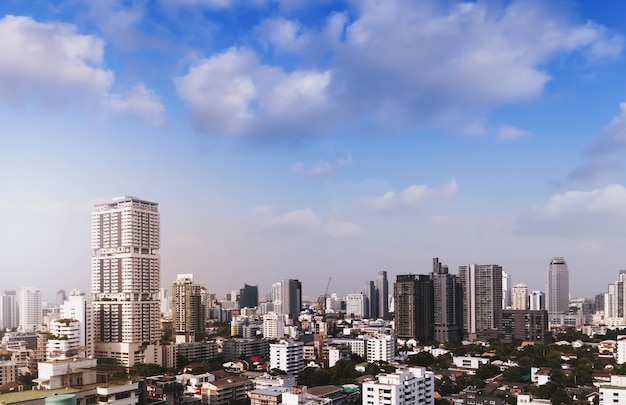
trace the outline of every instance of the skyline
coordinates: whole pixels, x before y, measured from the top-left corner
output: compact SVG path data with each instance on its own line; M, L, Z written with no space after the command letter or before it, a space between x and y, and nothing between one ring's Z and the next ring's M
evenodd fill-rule
M318 297L333 276L329 291L346 295L386 270L391 284L399 274L428 274L434 256L458 275L459 265L498 264L518 283L544 292L551 257L564 257L569 267L571 296L591 298L616 280L625 266L623 256L626 192L623 158L626 147L626 90L624 48L626 3L614 1L597 8L592 1L500 2L321 1L314 4L297 0L78 1L24 2L8 0L0 8L0 34L7 40L0 44L0 119L3 124L0 152L0 230L2 289L40 288L49 302L58 289L90 291L90 215L94 204L127 194L158 203L161 216L161 285L169 290L178 273L193 273L196 281L218 295L247 284L258 285L263 297L281 279L300 279L304 296Z

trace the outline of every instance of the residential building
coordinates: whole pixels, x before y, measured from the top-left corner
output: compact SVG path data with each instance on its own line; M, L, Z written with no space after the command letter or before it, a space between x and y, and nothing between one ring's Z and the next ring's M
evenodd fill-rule
M539 386L545 385L551 381L553 371L552 368L546 367L531 367L531 382L536 385Z
M16 382L18 381L18 366L14 362L10 361L0 361L0 386L3 386L9 383Z
M205 307L202 302L202 297L201 286L193 283L193 274L178 274L176 280L172 286L172 310L173 328L176 343L200 342L204 340L205 334Z
M377 361L392 362L395 356L396 340L393 335L379 334L378 335L370 337L366 339L366 358L367 362L373 362Z
M622 375L612 375L610 378L610 383L600 385L599 392L599 405L603 405L626 404L626 376Z
M380 318L385 319L389 314L389 291L387 275L387 271L380 271L377 277L376 282L376 296L378 300L377 308L377 312L376 316L371 318Z
M19 324L17 301L17 295L16 291L12 290L4 290L0 295L0 330L12 329L17 328Z
M438 258L433 258L433 270L430 276L433 283L433 311L434 333L434 339L440 342L456 341L460 341L462 337L463 314L462 307L462 289L458 276L448 273L448 267L441 264Z
M616 352L615 350L616 360L617 364L620 365L626 363L626 335L618 335L616 341Z
M176 368L180 368L190 362L200 362L209 361L218 357L219 353L217 342L212 341L192 342L176 344L177 360Z
M270 344L270 369L278 369L283 371L289 375L297 375L304 369L303 342L291 340L282 340L278 342Z
M203 397L206 396L210 405L229 405L235 403L240 403L248 398L248 393L254 389L254 385L252 381L246 377L239 377L236 376L232 377L224 378L209 382L203 383L202 390Z
M552 343L552 334L549 330L548 325L548 315L546 310L502 310L502 322L500 334L500 339L506 342L511 342L514 340L528 341L543 344L548 344Z
M394 287L394 294L395 310L394 314L396 335L400 338L412 338L422 341L433 340L433 283L429 276L425 275L410 275L398 275Z
M346 302L346 315L349 317L356 318L360 319L365 317L366 307L366 301L365 297L363 293L351 293L347 295Z
M470 369L477 370L480 366L490 364L490 359L481 357L463 356L453 356L453 364L457 367L466 369Z
M395 373L383 374L379 374L376 381L367 381L362 384L362 405L435 405L434 390L434 373L423 368L418 368L398 369Z
M516 310L529 310L529 302L528 289L525 284L518 284L513 287L512 294L512 304L511 309Z
M92 287L94 314L95 357L115 358L120 364L130 367L139 362L144 362L143 354L145 350L153 350L149 346L158 345L160 338L160 303L158 298L160 287L160 221L157 203L139 199L134 197L125 196L116 198L111 201L95 205L92 215Z
M463 291L463 301L464 335L470 339L495 337L500 326L502 311L502 267L494 264L486 265L471 264L466 266L459 266L459 276Z
M269 341L264 339L240 338L232 338L224 341L222 344L222 353L225 361L235 361L244 357L248 358L252 356L267 356L270 352Z
M79 355L84 348L80 343L82 333L81 332L82 326L80 322L74 319L68 318L62 318L57 320L53 320L49 322L48 339L46 345L46 360L64 360Z
M563 257L553 257L550 262L548 272L546 287L546 306L549 316L549 322L551 326L559 326L561 321L561 314L567 313L569 308L569 273L567 264Z
M60 307L60 319L72 319L79 322L78 341L78 345L75 356L82 358L94 357L94 336L93 313L93 306L84 292L77 290L72 290L69 295Z
M41 328L43 320L42 303L41 292L38 288L30 287L24 287L20 289L18 300L19 325L18 329L22 332L33 332L37 331Z
M140 398L139 394L140 390L138 382L132 382L124 385L114 385L100 386L96 387L97 401L98 399L97 405L136 405L140 403Z
M263 328L262 326L263 337L266 339L282 339L285 335L285 316L282 314L277 314L271 311L270 313L263 315Z

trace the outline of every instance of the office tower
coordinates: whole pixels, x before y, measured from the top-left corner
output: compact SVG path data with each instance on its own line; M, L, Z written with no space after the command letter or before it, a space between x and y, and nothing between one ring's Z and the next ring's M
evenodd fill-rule
M364 288L365 310L365 318L375 318L378 311L377 310L378 299L376 295L376 288L374 282L370 280L365 282Z
M396 334L398 338L413 338L423 342L433 339L433 283L429 276L425 275L410 275L398 275L394 287L395 313L394 311Z
M365 299L363 293L352 293L348 295L346 301L346 314L348 317L359 318L363 318L365 311Z
M433 282L433 293L434 311L433 315L434 327L434 339L440 342L455 341L460 341L462 337L463 314L462 307L462 290L460 282L457 276L448 273L448 266L444 266L439 262L438 258L433 258L433 270L430 276Z
M95 205L92 215L92 288L94 312L95 357L115 358L121 366L132 367L135 363L147 361L145 356L160 339L160 303L158 298L160 286L160 221L157 203L142 200L134 197L125 196L116 198L111 201Z
M272 287L272 293L274 301L274 309L276 313L280 313L288 315L291 323L289 324L295 324L298 320L299 315L302 307L302 300L301 283L297 280L287 279L282 281L279 283L275 283Z
M253 308L258 306L258 286L255 286L244 284L244 286L239 292L239 308Z
M377 310L377 318L386 318L389 314L389 305L388 307L389 292L387 276L387 271L380 271L377 277L376 284L376 294L378 299Z
M534 290L536 291L532 291L529 295L529 310L545 310L545 295L542 291Z
M20 291L18 299L19 326L18 329L22 332L34 332L40 329L43 321L43 314L41 292L39 289L31 287L23 287Z
M201 286L193 283L193 274L178 274L176 280L172 286L172 310L173 328L175 335L175 343L182 343L200 342L204 340L205 332L205 309L202 302L202 297Z
M546 308L548 312L550 325L561 325L561 315L567 313L569 308L569 273L567 265L563 257L553 257L550 262L546 286Z
M517 310L525 310L529 309L529 302L528 289L525 284L520 283L514 286L512 292L512 308L510 309Z
M511 276L507 273L503 271L502 274L502 309L510 309L512 305L512 292L511 288L512 284Z
M463 301L464 335L470 339L495 337L501 321L502 307L502 267L498 265L483 265L471 264L466 266L459 266L459 276L463 290Z
M19 324L17 301L17 295L16 291L12 290L4 290L0 295L0 329L4 330L9 329L17 328Z

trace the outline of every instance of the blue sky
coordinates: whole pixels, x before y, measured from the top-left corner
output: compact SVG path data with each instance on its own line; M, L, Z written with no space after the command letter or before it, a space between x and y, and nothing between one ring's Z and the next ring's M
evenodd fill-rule
M2 290L34 284L50 299L58 288L90 290L90 211L93 204L124 194L159 202L162 221L162 285L169 288L177 273L194 273L196 280L218 294L256 283L264 295L272 283L285 278L301 279L305 296L320 295L332 275L331 290L343 294L361 290L364 283L386 269L393 280L397 274L429 272L432 257L438 257L456 273L458 265L498 263L518 282L543 291L550 257L563 255L569 264L572 295L590 297L605 290L624 266L626 180L623 161L626 149L625 2L579 1L481 1L477 2L386 0L334 1L275 0L31 1L6 0L0 6L0 171L0 227Z

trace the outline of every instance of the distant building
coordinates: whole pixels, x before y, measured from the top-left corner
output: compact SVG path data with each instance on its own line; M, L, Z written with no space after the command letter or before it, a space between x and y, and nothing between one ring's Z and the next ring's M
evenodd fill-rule
M270 344L270 369L278 369L283 371L289 375L298 375L304 369L303 342L288 340L282 340L277 343Z
M394 313L396 334L398 338L413 338L422 341L433 340L433 283L429 276L425 275L411 275L398 275L394 287L395 312Z
M248 392L252 391L254 387L252 381L246 377L228 377L209 382L203 383L202 391L206 391L207 398L210 405L228 405L242 402L248 398Z
M360 319L365 317L366 305L366 301L365 297L363 293L349 293L346 299L346 316Z
M365 282L364 289L365 313L364 317L369 318L376 318L378 313L378 300L376 292L376 288L374 282L370 280Z
M258 306L259 299L258 298L258 286L255 286L244 284L244 288L240 289L239 296L239 308L253 308Z
M569 273L567 264L563 257L553 257L550 262L547 279L546 288L546 308L548 312L550 325L559 326L561 321L561 314L567 313L569 309Z
M270 313L263 315L263 330L262 328L263 337L267 339L282 339L285 335L285 315L271 312Z
M204 340L205 334L205 307L202 302L201 286L193 283L193 274L178 274L176 280L172 286L172 311L173 327L176 343L200 342Z
M512 306L512 280L511 275L502 270L502 309L510 309Z
M440 342L459 341L462 339L463 314L462 306L463 304L462 289L459 279L456 275L449 274L448 267L443 265L439 262L438 258L433 258L433 270L430 276L433 283L433 311L434 333L434 339Z
M495 337L501 323L502 307L502 267L494 264L484 265L471 264L466 266L459 266L459 276L463 290L464 335L470 339Z
M376 295L378 300L376 317L372 316L372 318L381 318L385 319L389 314L389 306L388 302L389 296L389 291L387 275L387 271L380 271L377 277L376 282Z
M395 358L396 340L393 335L389 335L379 334L380 335L369 337L366 341L366 361L371 362L379 361L390 362Z
M274 304L274 312L288 315L289 324L294 324L298 319L302 306L302 288L301 284L298 280L286 279L272 285L272 300Z
M222 344L222 353L225 361L235 361L240 359L243 357L248 358L252 356L267 356L270 352L269 345L269 341L264 339L242 338L232 338L224 341Z
M18 302L17 295L16 291L12 290L4 290L0 295L0 329L4 330L17 328L19 324L18 312L18 308L17 306Z
M513 287L512 298L512 304L511 309L516 310L525 310L529 309L529 302L528 289L525 284L518 284Z
M24 332L33 332L37 331L41 328L43 320L42 303L41 291L37 288L31 287L24 287L20 289L18 305L19 321L19 331Z
M506 342L511 342L514 340L528 341L543 344L548 344L552 343L552 334L549 330L548 325L548 315L546 310L502 310L502 322L500 334L500 339Z
M482 395L476 391L466 391L463 396L463 404L472 405L506 405L506 399L498 397Z
M431 405L435 403L434 392L434 373L421 367L398 370L394 373L384 374L379 374L376 381L372 381L364 382L362 386L362 405Z
M0 386L6 385L6 384L18 381L18 366L14 362L8 361L0 361Z
M536 291L532 291L529 295L529 309L532 310L545 310L545 295L543 292L535 290Z

